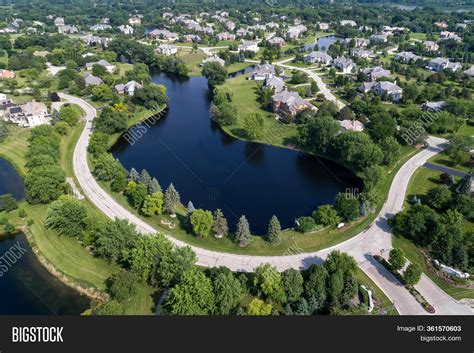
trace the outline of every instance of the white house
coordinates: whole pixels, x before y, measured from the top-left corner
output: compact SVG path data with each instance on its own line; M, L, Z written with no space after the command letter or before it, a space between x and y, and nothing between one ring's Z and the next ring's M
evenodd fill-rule
M269 64L259 64L255 69L249 76L249 79L252 80L259 81L263 81L274 76L276 74L274 66Z
M33 127L46 124L49 124L51 120L46 105L42 103L34 101L29 102L19 106L12 106L6 109L5 114L5 120L9 121L22 127Z
M364 124L357 120L353 120L345 119L346 120L339 121L340 127L341 125L342 130L350 131L361 132L364 130Z
M159 54L160 54L168 56L176 54L178 51L178 50L177 46L168 44L161 44L154 50Z
M403 89L394 83L387 81L373 82L367 82L362 84L358 89L360 91L365 93L370 91L376 95L381 96L386 96L390 98L393 102L397 102L402 99Z
M320 63L326 65L330 64L332 61L332 57L326 53L321 51L313 51L305 57L305 61L309 63Z
M450 62L449 59L445 58L438 57L433 59L429 61L428 65L425 67L429 70L433 71L438 72L442 71L446 69L453 71L451 72L456 72L456 71L461 69L462 68L462 64L458 62Z
M125 84L121 84L115 85L115 89L118 94L126 94L130 96L133 96L136 90L144 87L143 86L143 85L133 80Z
M242 44L238 46L238 51L241 52L249 51L251 52L258 53L259 51L258 43L254 41L242 41Z
M207 63L212 62L216 62L222 66L225 66L225 61L216 55L212 55L206 59L202 60L201 65L202 66Z
M134 31L133 27L129 25L122 25L118 27L118 28L122 34L127 35L133 35Z

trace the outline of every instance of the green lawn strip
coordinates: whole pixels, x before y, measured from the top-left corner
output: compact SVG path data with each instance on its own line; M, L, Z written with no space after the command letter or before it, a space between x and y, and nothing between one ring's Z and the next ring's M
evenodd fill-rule
M61 148L61 158L60 162L61 166L67 177L74 177L73 166L73 156L76 144L83 130L86 122L82 120L70 131L69 135L62 137Z
M466 162L463 163L459 165L453 165L448 156L444 153L440 153L430 158L428 162L437 165L451 169L467 173L471 168L468 162L467 163L468 157L468 153L466 153Z
M147 284L142 283L137 286L137 292L133 298L123 304L125 310L125 314L130 315L152 315L154 312L154 305L155 307L154 299L156 288L153 287Z
M0 156L2 157L11 163L23 178L26 174L26 168L25 166L26 162L25 155L29 144L27 140L30 134L30 130L26 129L20 128L14 125L9 125L9 135L5 142L0 143Z
M399 315L393 303L377 285L370 278L362 269L358 268L355 276L357 280L360 284L364 284L366 287L372 291L372 295L374 300L379 301L382 306L384 310L386 315ZM377 315L381 313L376 306L371 314Z

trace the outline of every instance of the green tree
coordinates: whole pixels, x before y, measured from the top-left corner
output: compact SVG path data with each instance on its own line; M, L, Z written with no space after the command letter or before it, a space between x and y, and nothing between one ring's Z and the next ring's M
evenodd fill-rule
M176 208L180 203L180 196L178 192L176 190L173 184L171 183L165 192L164 199L164 210L170 214L174 216Z
M91 91L92 96L93 100L100 101L110 101L113 97L113 91L105 84L101 84L94 86Z
M18 204L15 198L10 194L2 194L4 195L0 195L0 212L4 211L6 212L10 212L18 208Z
M136 240L133 248L130 253L130 261L131 271L143 281L149 281L153 272L155 265L158 261L159 251L161 243L159 237L155 236L139 236Z
M226 69L216 62L209 62L205 64L204 63L202 70L202 75L208 79L208 82L209 86L214 87L218 85L223 84L227 78L228 73Z
M308 271L308 276L304 284L304 291L306 298L311 299L312 305L311 312L320 310L324 305L326 301L327 297L327 286L326 284L328 276L328 273L325 267L317 265L311 265Z
M249 304L247 308L247 313L248 315L257 316L267 316L272 314L273 308L271 304L266 304L263 300L256 298L254 298Z
M191 269L184 273L180 282L175 287L170 290L169 298L167 304L170 308L171 313L175 315L208 315L214 313L215 309L215 297L210 279L205 276L204 273L196 269Z
M65 178L64 173L60 167L55 165L49 165L47 166L39 166L30 170L26 177L25 181L27 192L28 200L33 203L41 203L46 204L57 199L63 192L65 185Z
M117 220L98 223L91 232L92 234L92 238L96 240L94 241L95 249L95 253L99 256L104 258L112 263L125 263L128 259L129 253L133 247L138 236L134 225L127 222L129 221L116 219Z
M237 120L237 108L234 103L227 102L223 102L219 104L212 104L211 109L212 118L218 123L223 126L226 126L235 124Z
M112 134L122 132L126 130L128 125L127 124L127 117L125 113L121 112L114 111L111 107L107 107L102 109L98 117L94 121L95 127L97 130L106 134Z
M336 120L329 116L323 116L320 118L310 120L307 124L301 125L298 129L300 143L307 149L312 152L318 152L325 153L336 135L340 132L340 125Z
M287 300L291 302L295 302L299 300L303 292L303 288L304 280L301 272L295 269L286 269L282 274L282 283L285 293Z
M383 164L389 166L393 164L399 157L401 152L401 146L393 136L388 136L383 139L379 142L379 146L383 154Z
M61 120L62 120L72 127L76 125L80 116L78 109L73 106L69 105L65 105L60 108L59 114L60 113Z
M208 235L212 228L213 224L213 220L212 213L209 211L201 209L197 209L193 211L190 217L190 222L192 226L193 231L196 235L200 237L204 237Z
M122 271L117 274L112 275L107 281L107 290L111 298L119 302L123 302L128 300L134 296L137 292L137 280L136 276L132 273L128 271Z
M148 195L148 191L145 185L133 181L129 181L126 188L125 193L130 203L134 208L134 209L139 210L142 206L145 200ZM157 200L154 200L155 207Z
M313 214L314 219L315 219L318 224L322 224L325 226L334 226L340 223L341 219L338 214L336 209L331 205L322 205L318 207L318 208Z
M389 257L388 261L391 267L394 271L398 271L402 269L405 266L406 260L404 253L401 249L396 248L392 248L389 253Z
M221 315L228 315L239 303L242 296L242 287L240 281L235 277L231 271L220 271L212 280L213 287L216 305L216 314Z
M150 195L146 195L144 199L142 208L141 210L143 214L150 217L156 214L161 214L162 210L163 202L163 195L160 191Z
M447 186L445 185L439 185L429 190L427 194L428 204L435 209L440 210L441 210L448 206L448 205L451 201L451 192Z
M296 220L297 221L297 225L296 230L302 233L306 233L311 231L315 229L316 225L316 224L313 218L311 217L301 217Z
M258 138L262 136L264 127L264 120L263 116L259 113L252 112L247 114L244 119L244 129L247 137L251 140L253 140Z
M257 290L259 295L262 295L277 303L283 303L286 301L285 292L282 281L282 276L275 267L267 263L259 265L255 270L254 280L253 282L254 286Z
M242 215L239 220L237 225L236 230L235 238L238 243L240 247L244 247L248 245L250 243L251 235L248 221L244 215Z
M141 105L149 109L158 109L166 104L167 104L166 88L162 85L152 84L136 90L133 97L133 102L138 105Z
M78 237L84 232L87 226L87 221L88 213L86 208L83 203L80 202L72 197L63 196L60 200L54 201L48 208L45 219L45 226L48 228L55 229L59 234L64 235Z
M352 194L339 193L336 197L335 208L341 218L345 221L352 221L356 220L359 216L359 204L358 200L354 198Z
M421 278L422 273L422 269L420 265L412 263L413 264L409 264L403 275L403 279L407 285L411 285L412 286L418 283Z
M227 236L229 231L227 219L224 216L224 215L220 209L217 209L214 213L213 217L214 219L213 227L213 231L216 237L219 238L226 236Z
M275 215L273 215L269 222L267 234L267 239L272 245L276 245L280 244L282 240L281 237L281 227L280 223L278 219Z
M162 252L159 258L159 265L157 273L162 284L166 286L174 285L180 281L185 272L193 268L195 263L197 260L196 255L190 247L186 246L187 247L176 247L167 252Z

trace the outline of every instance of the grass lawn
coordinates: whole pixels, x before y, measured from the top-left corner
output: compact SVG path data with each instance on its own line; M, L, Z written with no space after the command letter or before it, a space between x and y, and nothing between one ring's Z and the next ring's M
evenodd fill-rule
M441 153L436 155L429 159L430 163L449 168L453 169L467 173L471 168L467 162L468 158L468 153L466 153L466 162L459 165L454 165L450 160L448 156L444 153Z
M194 52L192 48L182 48L177 52L177 57L181 59L186 65L189 69L188 76L201 76L201 70L200 65L202 61L207 58L206 54L199 50Z
M9 125L9 137L2 143L0 143L0 155L11 163L19 173L22 177L26 175L26 169L25 165L26 163L25 156L28 146L28 142L27 140L30 134L30 130L26 129L13 125Z
M297 129L296 125L285 125L276 120L274 114L263 109L258 101L257 82L251 80L247 80L247 75L242 75L232 79L228 79L223 85L230 88L234 92L233 102L236 106L238 112L236 124L222 127L226 132L231 135L238 138L244 138L243 124L246 114L253 112L260 112L265 118L265 124L263 133L261 138L254 141L278 146L283 146L288 147L294 144L297 136Z
M418 196L421 200L422 204L424 204L426 200L426 195L429 190L441 184L439 177L443 173L422 167L421 167L416 170L409 184L407 191L407 195L406 200L410 200L414 196Z
M398 312L394 306L392 302L385 294L367 275L364 271L358 268L355 276L357 280L360 284L364 284L368 289L372 290L372 295L374 299L379 301L383 307L387 315L398 315ZM380 311L375 307L371 314L376 315L380 314Z

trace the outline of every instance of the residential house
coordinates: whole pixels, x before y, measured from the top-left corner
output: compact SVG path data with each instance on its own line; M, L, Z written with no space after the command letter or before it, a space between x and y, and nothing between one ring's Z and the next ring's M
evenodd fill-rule
M252 32L247 29L241 28L236 31L236 36L239 37L244 37L250 34L252 34Z
M316 109L312 104L300 97L300 95L296 92L291 92L284 90L277 93L272 96L272 106L273 112L284 118L294 117L300 112L306 109Z
M235 34L232 34L228 32L222 32L218 34L216 36L219 41L235 40L236 36Z
M462 68L462 64L458 62L450 62L449 59L445 58L438 57L429 61L428 65L425 67L429 70L433 71L438 72L442 71L446 69L451 71L454 72L461 69Z
M474 66L471 66L470 68L464 71L463 70L463 74L467 76L474 77Z
M337 58L333 60L333 66L344 73L351 73L356 67L356 65L352 60L343 58L341 57L342 58Z
M340 127L341 125L342 130L346 131L350 131L361 132L364 130L364 124L357 120L353 120L345 119L346 120L339 121Z
M405 63L415 62L423 58L411 52L409 52L403 51L405 52L397 53L394 58L394 59L402 62Z
M438 101L434 102L427 102L423 103L421 107L423 111L433 112L437 112L441 111L446 102L443 101Z
M436 22L433 24L439 28L447 28L448 26L448 24L444 21L440 21Z
M291 39L296 39L300 37L301 35L307 31L307 27L304 25L300 24L296 26L294 26L289 28L286 34L287 37Z
M354 46L358 48L363 48L367 47L370 43L370 40L365 38L347 38L346 37L345 42L349 44L353 41L354 41Z
M391 75L390 71L385 69L384 68L380 66L375 66L377 67L367 68L363 69L362 72L367 75L370 80L374 81L379 78L386 77L390 77Z
M357 23L355 21L351 20L342 20L339 22L341 26L347 26L356 27L357 25Z
M199 35L193 34L187 34L183 36L183 41L186 42L199 42L201 41L201 37Z
M388 40L388 34L386 33L383 33L379 34L374 34L369 37L371 43L378 44L382 44L387 42Z
M285 44L286 46L286 41L281 37L274 37L268 40L268 42L269 44L274 46L283 47Z
M442 31L440 34L440 41L448 40L452 40L451 39L455 41L460 42L462 41L462 38L458 36L455 32L446 31Z
M6 94L0 93L0 110L4 110L8 107L12 105L12 100L5 95Z
M98 23L100 24L96 24L90 27L90 30L96 32L94 31L98 31L110 29L113 27L108 24L102 23Z
M123 35L133 35L134 31L134 28L132 26L128 25L122 25L118 27L118 28Z
M178 51L178 50L177 46L168 44L160 44L155 50L156 53L168 56L176 54Z
M225 26L228 30L233 31L235 29L236 25L233 21L226 21L225 24Z
M15 73L12 71L4 69L0 69L0 79L13 79L15 77Z
M90 72L87 72L84 74L84 78L86 86L95 86L104 83L104 81L100 78L95 76L91 73Z
M115 71L116 67L107 61L103 59L100 60L96 62L94 62L86 63L86 69L90 71L92 70L93 66L97 64L98 65L103 66L108 72L112 74Z
M121 95L126 94L130 96L133 96L136 90L139 89L143 88L143 85L133 80L131 81L130 81L125 84L121 84L115 85L115 89L118 94Z
M157 29L150 31L148 34L149 37L153 39L159 39L171 42L175 41L179 38L178 34L168 31L170 30L162 29Z
M324 22L320 22L318 25L320 30L323 31L328 31L329 29L329 24Z
M50 123L50 115L45 104L39 102L33 101L29 102L19 106L13 105L7 108L5 112L5 120L9 121L22 127L33 127Z
M376 82L374 81L372 82L363 83L358 89L360 91L364 93L371 92L379 96L383 97L387 97L394 102L398 102L402 97L403 89L396 84L388 81L384 81Z
M216 62L222 66L225 66L225 61L221 58L216 55L213 55L209 57L203 60L202 59L201 66L202 66L207 63L212 62Z
M351 48L350 52L350 56L352 57L365 58L363 59L375 58L375 54L372 50L368 50L361 48Z
M423 43L425 50L429 51L430 52L437 52L439 49L439 45L436 43L432 41L424 41Z
M108 43L111 39L112 38L87 35L89 36L84 36L81 38L84 42L86 44L89 46L102 46L107 47Z
M58 32L61 34L71 34L78 33L78 30L76 26L64 25L62 26L58 26Z
M272 76L265 79L264 84L265 87L272 89L274 93L277 93L282 91L286 89L285 84L282 78L276 76Z
M142 16L140 15L133 15L135 16L131 16L128 20L129 25L134 26L142 25L141 24L141 20Z
M244 52L248 51L256 53L260 52L259 51L258 43L254 41L242 41L242 44L238 46L238 51L240 52Z
M43 57L43 58L47 56L50 53L47 51L39 51L37 50L33 52L33 56L39 57Z
M326 65L330 64L332 61L332 57L326 53L321 51L313 51L305 57L305 61L308 63L320 63Z
M63 26L65 25L65 21L63 17L56 17L54 20L54 25L59 26Z
M255 70L250 73L249 78L251 80L259 81L263 81L267 79L276 75L275 67L273 65L269 64L259 64L255 69Z

